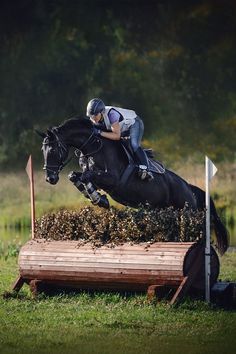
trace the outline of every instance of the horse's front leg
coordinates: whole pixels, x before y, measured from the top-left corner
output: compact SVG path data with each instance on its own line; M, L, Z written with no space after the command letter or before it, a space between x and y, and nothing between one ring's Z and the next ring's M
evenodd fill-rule
M90 171L87 171L83 173L79 172L76 172L72 171L68 176L69 179L85 197L91 200L92 203L101 207L108 208L109 208L109 202L106 196L107 195L102 195L98 192L97 191L91 180Z

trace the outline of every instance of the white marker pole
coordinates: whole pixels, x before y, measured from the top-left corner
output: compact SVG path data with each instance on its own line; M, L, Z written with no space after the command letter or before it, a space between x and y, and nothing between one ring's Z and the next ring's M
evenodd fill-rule
M34 186L34 178L33 169L32 156L30 155L27 163L26 170L28 176L30 181L30 187L31 205L31 222L32 236L31 234L32 239L34 239L35 227L35 205Z
M210 253L211 249L210 234L210 181L217 171L217 169L210 159L206 156L205 157L205 180L206 190L205 194L206 216L206 232L205 253L205 299L209 304L210 300L210 275L211 271L210 262L210 258L211 254Z

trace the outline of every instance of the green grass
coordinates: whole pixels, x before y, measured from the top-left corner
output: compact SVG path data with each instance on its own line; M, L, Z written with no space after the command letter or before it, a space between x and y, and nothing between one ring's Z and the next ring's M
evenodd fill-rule
M236 252L230 252L232 253L226 252L223 257L220 257L220 266L221 264L220 270L219 279L226 281L236 281Z
M25 285L16 298L3 299L2 295L5 290L9 290L18 273L16 257L10 257L6 259L2 257L0 261L0 353L92 353L101 354L112 353L117 354L142 353L181 353L185 352L194 353L233 353L236 345L235 331L236 323L236 312L224 310L200 301L195 301L187 299L178 307L170 307L166 302L154 303L149 303L145 295L123 296L116 293L99 293L92 295L86 293L62 294L52 297L41 295L36 299L32 298L28 286ZM221 276L236 282L236 273L235 269L236 253L228 253L222 259L222 265Z
M0 300L0 353L80 353L103 354L110 353L114 354L147 353L180 353L187 352L192 354L207 353L234 353L236 345L235 329L236 325L236 312L223 310L206 304L200 301L193 301L188 299L176 308L170 308L166 302L148 304L145 296L138 295L130 297L123 297L118 294L106 294L100 293L93 296L85 293L80 294L60 295L52 297L41 295L34 301L26 284L16 298L3 299L2 295L6 290L10 290L18 274L17 263L17 245L12 242L4 250L0 241ZM30 224L30 208L29 185L26 173L0 173L0 201L1 205L0 226ZM59 184L55 186L51 186L45 183L43 172L36 171L35 176L36 214L37 218L47 212L61 208L76 209L88 203L67 179L65 173L62 174ZM220 169L212 184L212 191L220 196L216 201L220 207L225 205L233 207L235 202L235 192L230 166L225 166L224 170ZM236 281L236 253L227 253L221 259L221 268L220 279ZM190 182L203 187L204 175L203 166L192 167L186 165L175 170Z

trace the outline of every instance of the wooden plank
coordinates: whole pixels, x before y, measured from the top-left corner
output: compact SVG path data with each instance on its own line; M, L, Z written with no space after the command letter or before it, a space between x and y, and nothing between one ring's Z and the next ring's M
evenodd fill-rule
M28 262L24 264L20 264L20 269L28 269L26 268L35 269L43 269L52 270L67 269L68 271L73 270L82 270L86 268L97 270L102 269L109 271L109 269L121 269L123 268L129 270L129 269L140 270L145 270L162 271L160 270L172 271L179 270L183 275L182 266L180 265L175 265L141 264L119 263L79 263L81 264L75 263L69 263L59 262L61 263L49 262L45 263L41 262Z
M155 282L169 284L175 284L177 288L183 279L183 277L174 277L171 279L166 279L166 277L131 277L121 277L117 275L113 278L112 276L113 281L111 281L111 277L106 276L106 277L101 276L99 273L97 278L87 277L69 277L65 278L63 274L57 279L55 279L52 275L48 274L44 278L40 278L43 281L47 281L54 282L56 285L59 281L61 282L65 282L65 283L69 282L82 283L87 284L87 283L91 284L114 283L119 283L128 284L130 283L135 284L135 283L144 285L144 284L149 286L150 285L154 284ZM31 280L30 279L29 277L27 281ZM41 273L41 277L44 275L42 274Z
M21 252L31 252L29 251L43 252L47 251L54 252L63 252L67 253L68 252L89 253L101 255L101 254L112 253L117 254L115 253L122 254L144 254L148 253L159 254L168 254L166 253L174 254L172 253L181 254L185 254L188 250L193 248L186 247L184 248L152 248L154 249L148 248L143 248L139 249L135 247L127 248L117 248L119 247L113 248L95 248L97 249L89 248L83 248L85 247L77 248L73 247L73 248L65 246L64 244L64 247L58 247L54 245L50 247L49 246L45 247L37 247L39 246L32 244L34 245L26 246L28 247L23 246L21 249Z
M89 253L98 255L109 254L146 254L163 255L168 255L176 254L181 255L181 254L185 255L189 248L183 248L179 249L177 248L173 249L169 248L164 249L157 248L151 249L149 248L145 249L129 248L125 249L113 248L97 249L95 250L91 248L83 248L85 247L77 248L72 248L64 246L64 248L60 247L37 247L35 244L30 247L22 247L21 252L22 254L26 253L27 254L31 252L38 252L36 253L45 252L49 252L78 253Z
M37 261L30 261L32 262L22 263L20 265L20 269L27 268L33 269L33 268L37 269L44 268L54 270L65 269L63 268L72 269L79 269L86 268L97 269L101 268L106 269L114 269L112 268L118 269L122 268L131 269L135 269L170 270L178 270L182 272L182 265L171 265L149 264L141 264L119 263L100 263L102 264L96 263L79 263L81 264L76 263L70 264L63 262L58 263L60 264L56 264L54 261L50 262L49 261L45 263L41 262L40 261L40 265Z
M138 244L131 245L126 243L122 245L117 246L113 248L110 248L106 246L99 247L94 249L91 244L85 245L78 247L78 241L72 241L68 242L64 241L54 241L46 243L43 243L35 241L30 241L24 245L22 249L29 247L30 248L34 247L38 249L44 249L44 250L53 248L54 249L63 249L86 250L91 250L94 252L102 252L105 250L116 252L124 251L144 251L148 252L154 250L161 250L165 251L166 249L174 252L184 250L189 248L195 243L167 243L169 242L161 243L157 242L148 246L147 248L147 243L142 244Z
M149 301L151 301L155 298L153 297L158 297L158 295L162 297L161 295L163 294L163 290L164 288L163 284L157 284L159 285L155 284L156 285L151 284L153 285L149 285L147 291L147 297Z
M171 300L170 304L173 305L173 304L178 302L183 297L194 282L194 281L199 274L199 271L201 267L203 258L203 247L201 250L201 247L196 255L196 256L195 260L192 265L189 271L188 272L187 276L185 276L179 287Z
M177 290L171 300L170 303L172 305L178 301L176 300L184 295L184 289L186 289L186 285L189 279L189 277L187 276L185 276L179 286Z
M44 255L32 256L33 255L27 256L22 256L18 259L20 259L20 263L48 261L59 262L74 262L75 264L83 262L106 263L112 262L113 263L124 263L155 264L174 264L183 265L183 258L175 257L177 256L172 257L168 257L162 258L154 256L139 257L135 256L128 256L122 257L124 256L111 257L111 255L104 257L96 257L91 255L87 256L82 255L74 257L70 256L71 255L66 256L43 254Z
M189 249L189 247L175 248L169 248L171 247L165 248L137 248L133 246L134 247L126 248L96 248L98 249L80 247L80 248L73 247L73 248L65 246L64 244L64 247L59 247L56 245L44 247L37 247L36 245L33 245L29 246L20 248L22 252L26 251L30 251L30 250L39 252L42 251L46 251L69 252L80 252L78 253L87 252L96 254L111 253L121 253L119 254L128 253L141 254L145 253L149 253L166 254L167 252L172 254L173 253L181 254L181 253L185 254Z
M121 263L121 262L126 263L134 263L165 264L183 264L183 259L176 257L165 259L149 256L151 257L95 257L79 256L73 257L49 256L41 255L39 256L22 256L18 259L20 263L25 263L33 261L39 262L42 261L48 261L46 260L57 262L72 262L76 263L87 262L104 263L108 262Z
M39 254L46 255L54 255L69 256L67 255L76 256L82 255L98 257L113 256L120 256L124 257L131 256L135 257L138 256L146 256L144 257L155 256L161 258L169 257L173 257L175 256L180 258L184 258L187 252L167 252L157 251L147 252L143 251L135 252L127 252L129 251L123 252L119 252L111 250L111 251L104 250L103 252L93 252L90 250L71 250L63 249L65 250L57 249L52 249L38 250L34 248L30 249L24 250L21 250L20 254L20 258L22 256L28 256L41 255Z
M32 272L28 278L26 273L25 278L29 280L32 279L44 280L48 280L52 281L56 283L59 281L70 282L68 281L80 283L80 282L92 284L103 283L121 283L119 282L130 284L128 283L139 284L143 284L150 285L154 283L173 284L178 285L182 281L183 277L177 276L167 279L167 277L162 276L156 277L158 276L146 276L140 275L130 276L126 276L119 274L108 274L98 273L95 277L90 274L86 275L84 274L72 276L65 273L57 274L56 276L53 274L41 272Z
M106 269L100 269L96 271L92 270L89 268L82 271L78 271L72 270L68 271L64 269L54 271L54 270L37 269L33 269L29 268L30 269L25 269L21 270L22 277L27 278L31 278L31 275L34 279L36 274L41 274L46 276L47 274L52 275L56 278L60 275L64 275L64 276L73 278L74 277L97 277L99 273L99 275L105 278L112 276L115 278L116 276L126 278L134 276L135 278L137 275L144 278L147 277L167 277L171 278L174 277L183 278L182 272L178 271L162 271L164 270L158 271L149 270L117 269L110 269L109 271Z
M17 292L21 289L24 284L25 280L24 279L20 274L14 283L12 287L12 290Z
M60 245L63 247L67 246L72 247L79 244L79 240L54 240L48 241L44 239L36 239L34 240L29 240L25 245L29 244L46 245L51 245L55 244ZM197 242L155 242L150 244L151 249L152 248L157 247L176 247L178 248L183 247L190 246L196 243ZM123 247L128 245L132 247L146 247L148 243L148 242L135 243L129 242L125 242L121 245L116 246L117 248L119 247ZM87 242L86 244L81 247L91 247L91 244ZM108 247L104 244L101 248L104 247Z

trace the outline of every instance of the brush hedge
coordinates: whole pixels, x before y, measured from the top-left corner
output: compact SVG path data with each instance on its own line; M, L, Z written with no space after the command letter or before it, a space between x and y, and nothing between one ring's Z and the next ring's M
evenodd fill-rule
M141 208L137 210L129 208L118 209L113 206L108 210L92 207L86 207L77 211L62 210L42 216L40 219L36 220L35 230L36 238L43 238L49 240L78 240L78 246L90 242L95 248L106 244L110 247L128 242L135 243L145 242L150 243L163 241L170 242L189 242L196 241L202 238L204 227L204 212L190 210L187 206L179 211L171 207L157 210L157 209L150 210Z

